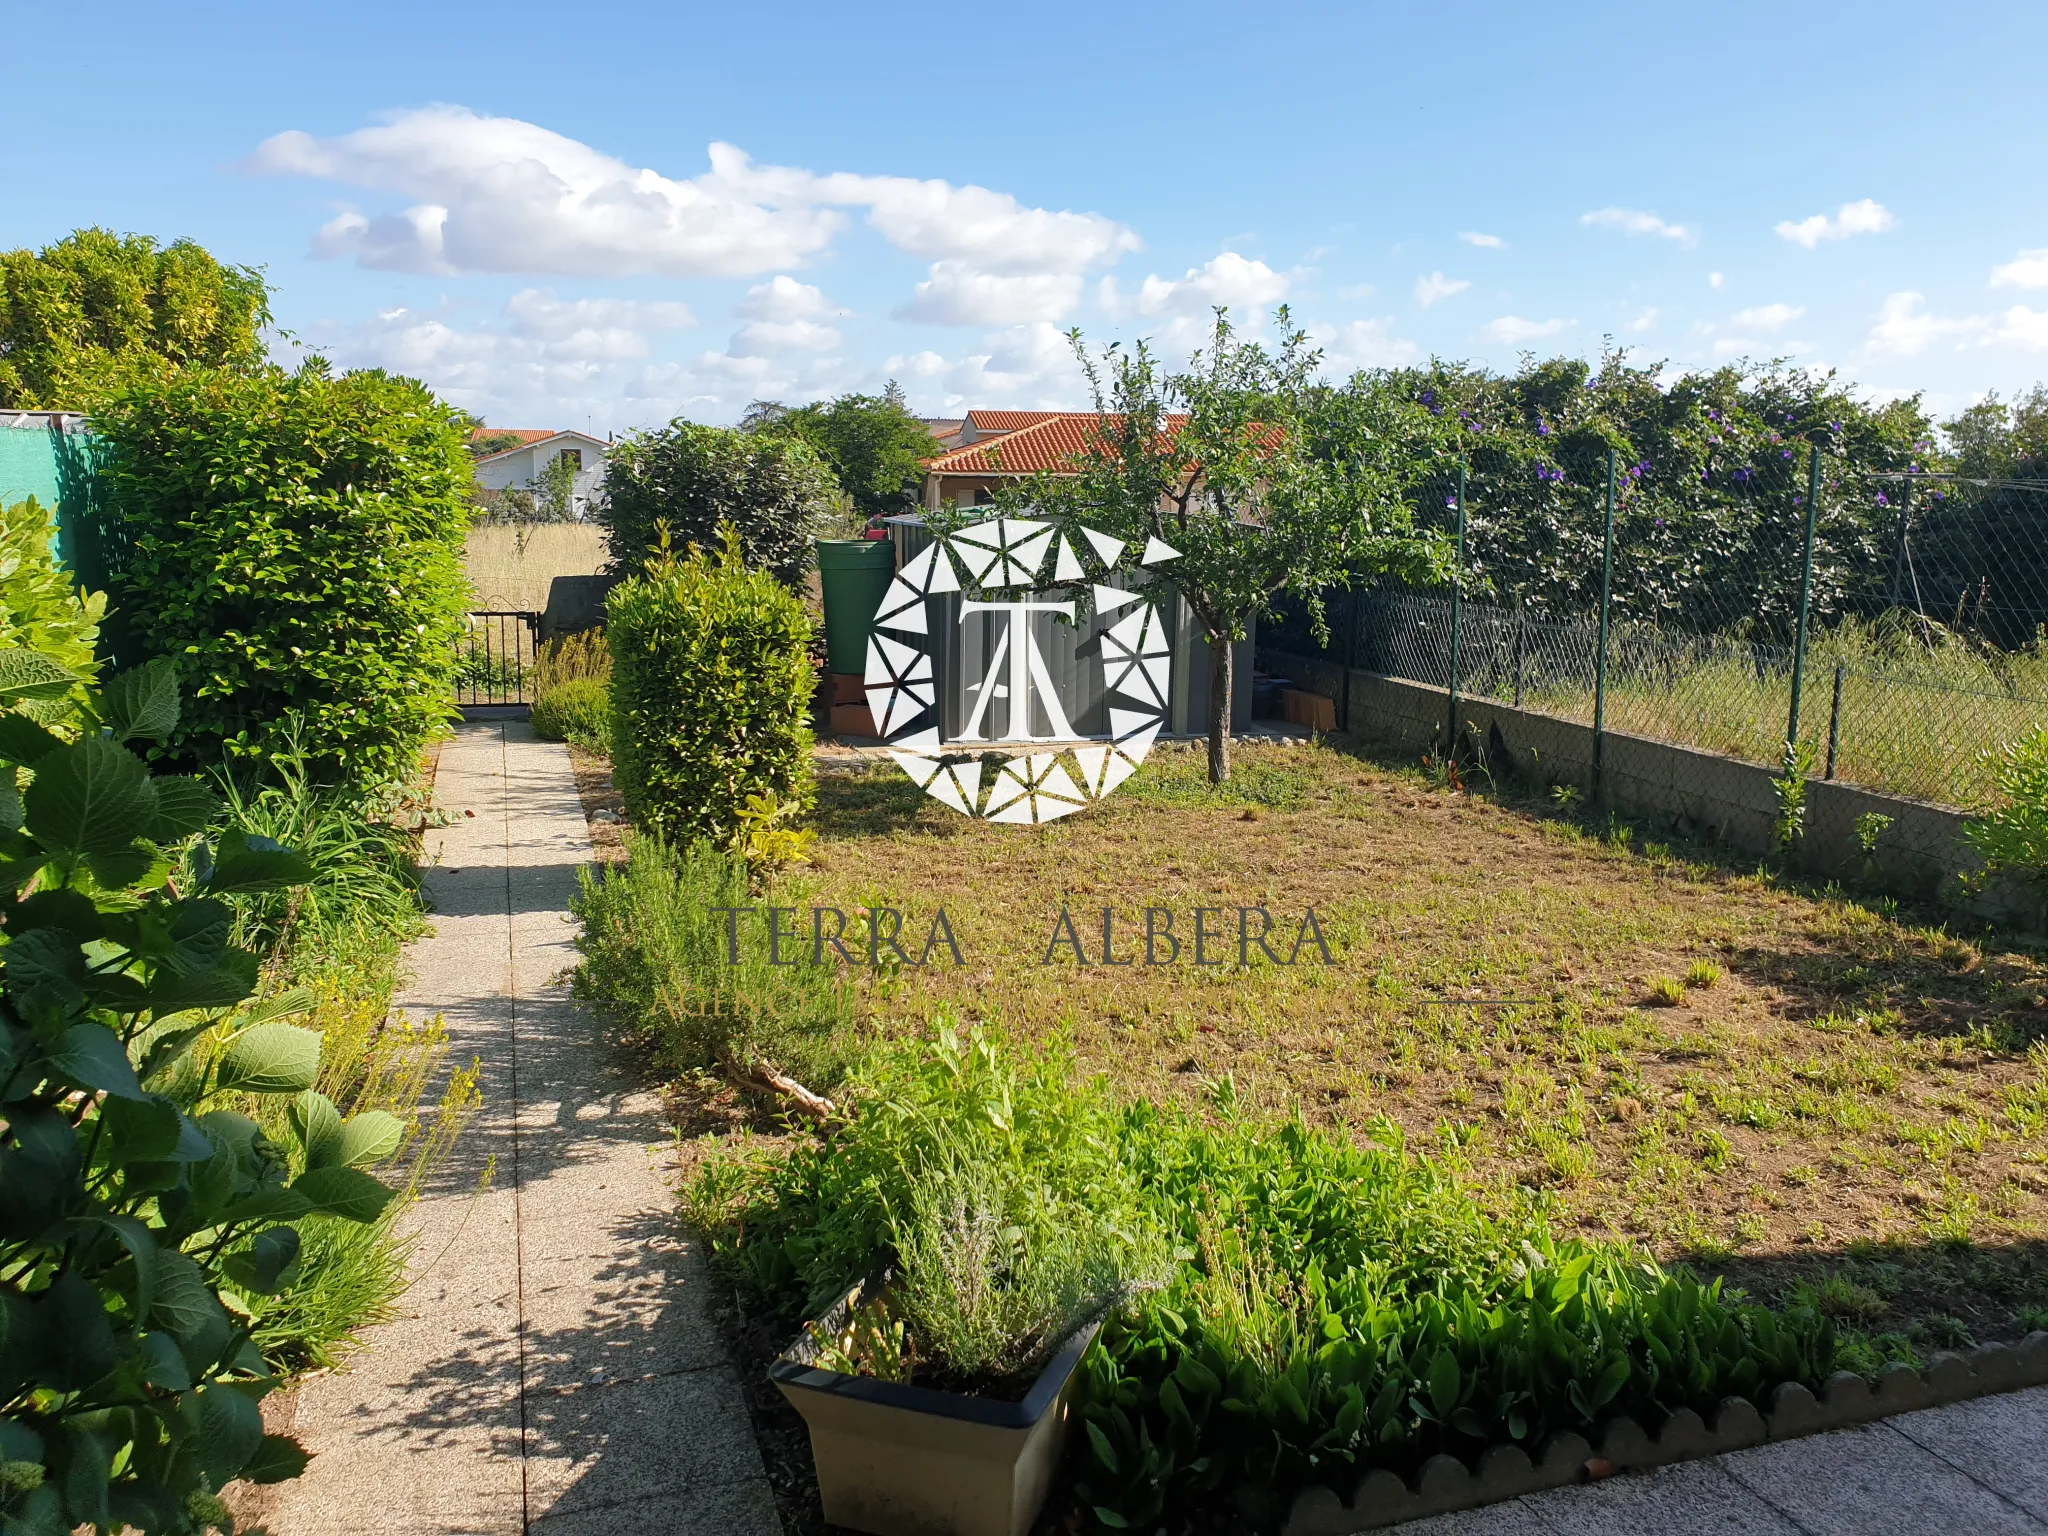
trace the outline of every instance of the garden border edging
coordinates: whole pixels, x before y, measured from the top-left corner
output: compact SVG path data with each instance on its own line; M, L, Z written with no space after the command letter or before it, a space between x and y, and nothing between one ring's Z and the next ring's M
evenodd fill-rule
M1890 1416L2048 1383L2048 1331L2035 1331L2016 1344L1993 1344L1933 1356L1924 1372L1902 1362L1886 1366L1873 1380L1845 1370L1831 1374L1818 1395L1800 1383L1783 1383L1774 1390L1768 1416L1746 1397L1724 1398L1711 1428L1690 1408L1671 1413L1654 1438L1628 1416L1609 1420L1599 1431L1597 1449L1576 1431L1553 1435L1534 1461L1520 1445L1497 1444L1482 1452L1473 1466L1445 1453L1424 1461L1413 1486L1391 1471L1376 1468L1360 1477L1348 1504L1326 1486L1311 1487L1297 1498L1283 1536L1339 1536L1485 1505L1582 1481L1592 1460L1605 1461L1615 1471L1650 1468L1871 1422Z

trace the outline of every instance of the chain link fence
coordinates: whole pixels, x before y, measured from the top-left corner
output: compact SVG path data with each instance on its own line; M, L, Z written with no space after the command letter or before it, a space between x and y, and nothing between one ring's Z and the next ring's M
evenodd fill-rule
M1618 732L1670 742L1782 768L1788 748L1804 773L1963 809L1981 810L1996 798L1992 753L2048 719L2048 483L1970 480L1933 474L1837 475L1825 453L1799 445L1682 487L1653 484L1645 466L1616 463L1576 484L1539 469L1536 485L1448 476L1428 490L1426 519L1460 547L1456 581L1425 589L1389 584L1330 595L1330 639L1319 645L1299 614L1262 631L1262 644Z

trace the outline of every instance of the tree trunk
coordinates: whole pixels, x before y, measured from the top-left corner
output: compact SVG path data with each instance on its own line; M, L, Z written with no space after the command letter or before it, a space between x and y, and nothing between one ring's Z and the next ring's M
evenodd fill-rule
M1231 707L1233 692L1234 647L1227 636L1211 632L1207 636L1210 660L1210 716L1208 736L1208 778L1213 785L1228 781L1231 773L1230 752Z

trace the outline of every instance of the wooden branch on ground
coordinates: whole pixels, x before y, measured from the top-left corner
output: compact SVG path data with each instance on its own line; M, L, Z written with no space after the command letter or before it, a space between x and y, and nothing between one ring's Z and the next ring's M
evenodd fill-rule
M740 1086L751 1087L783 1100L791 1107L821 1124L827 1123L838 1116L837 1107L831 1099L815 1093L765 1060L758 1059L743 1065L735 1061L729 1063L729 1072Z

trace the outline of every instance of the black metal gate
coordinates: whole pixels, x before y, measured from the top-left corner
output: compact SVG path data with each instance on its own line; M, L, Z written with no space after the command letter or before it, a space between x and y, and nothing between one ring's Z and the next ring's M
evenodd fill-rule
M541 613L505 610L486 610L467 613L467 627L457 646L456 701L459 705L512 705L532 703L529 691L540 638Z

